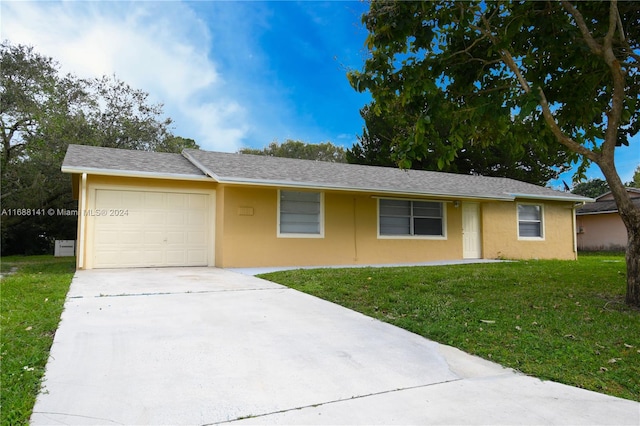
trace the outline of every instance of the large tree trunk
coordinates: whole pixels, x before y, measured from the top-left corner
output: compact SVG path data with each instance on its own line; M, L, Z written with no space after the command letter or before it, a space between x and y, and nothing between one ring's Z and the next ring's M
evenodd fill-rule
M640 307L640 209L633 204L630 196L619 177L612 159L609 161L600 161L598 164L608 182L613 196L616 202L619 214L627 230L628 238L626 252L627 276L627 288L625 301L628 305Z
M625 302L629 305L633 306L640 307L640 232L637 227L633 230L628 230L628 245L626 251L627 275L627 290L625 298Z

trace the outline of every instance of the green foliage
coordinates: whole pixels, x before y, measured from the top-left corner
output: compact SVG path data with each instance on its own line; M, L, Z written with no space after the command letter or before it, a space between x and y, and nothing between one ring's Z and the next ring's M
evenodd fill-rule
M559 3L540 2L478 1L461 2L441 0L426 2L399 2L373 1L363 20L369 32L367 47L370 53L363 70L349 72L350 81L355 90L371 92L375 101L370 109L392 121L397 132L391 134L391 148L395 161L420 161L435 156L435 164L443 168L453 163L463 149L493 146L508 160L538 156L547 167L578 160L584 151L566 148L545 119L540 94L542 89L560 132L573 140L573 149L580 145L596 152L605 138L610 120L606 119L611 103L613 86L611 66L590 48L572 15ZM640 6L632 1L618 4L621 26L614 27L613 54L626 74L622 96L624 103L619 124L613 123L616 144L628 144L628 138L640 130L638 123L640 84L638 45ZM609 30L609 3L583 3L579 7L593 38L601 42Z
M80 79L72 75L61 75L54 60L39 54L29 47L4 41L0 47L0 125L2 132L1 161L1 192L2 208L8 212L14 209L75 210L78 203L72 199L71 182L69 176L61 173L60 169L68 144L83 144L119 148L180 152L183 147L198 147L193 140L173 136L169 131L170 119L162 117L162 105L148 104L148 94L132 88L115 77L105 77L90 80ZM16 253L29 254L51 252L54 239L75 239L76 217L53 215L10 215L2 215L2 254Z
M636 168L632 179L626 186L630 187L639 188L640 188L640 166L639 164L637 168Z
M447 345L453 346L530 375L637 401L640 394L640 311L624 305L624 256L620 254L580 255L579 261L525 261L490 264L422 267L295 270L260 275L265 278L331 301Z
M154 151L159 152L177 153L181 153L185 149L199 149L199 147L195 140L178 136L169 136L166 137L156 145Z
M349 163L395 167L405 161L407 168L499 177L506 177L541 185L546 185L548 181L557 177L559 173L565 170L564 164L567 160L566 153L557 145L552 153L548 147L536 143L528 133L517 138L512 135L506 139L498 135L486 135L493 143L478 142L464 145L460 136L453 136L460 149L451 149L447 142L452 125L451 116L440 112L428 116L425 120L436 120L427 136L427 128L423 125L419 126L423 143L419 155L408 161L398 155L401 151L394 147L394 142L410 136L412 130L403 119L407 114L407 105L394 111L397 115L385 114L375 115L373 103L361 109L361 114L365 121L365 126L357 144L347 150L346 157Z
M0 284L2 295L0 302L1 309L0 324L1 328L0 353L2 364L1 376L2 390L0 397L2 407L0 421L2 425L28 424L49 355L49 351L57 328L65 299L75 267L74 258L54 258L50 255L39 257L15 257L2 259L2 271L4 275Z
M330 142L317 144L313 144L292 140L287 140L281 144L276 141L272 142L266 147L262 149L246 148L239 149L239 153L246 154L260 155L311 160L343 163L346 162L345 152L342 147L334 145Z
M595 179L591 179L587 181L576 184L573 188L571 192L574 194L582 195L587 197L594 198L594 199L601 195L609 191L609 187L606 181L597 178Z

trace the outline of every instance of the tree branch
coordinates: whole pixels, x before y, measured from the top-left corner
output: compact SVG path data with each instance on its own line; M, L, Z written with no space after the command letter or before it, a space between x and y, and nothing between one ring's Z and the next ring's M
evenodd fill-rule
M466 54L472 57L469 52L474 47L483 40L487 38L486 34L481 37L477 39L470 45L464 49L454 53L450 55L447 59L450 59L458 55L462 54Z
M624 106L625 88L625 74L613 50L613 37L618 24L618 18L617 0L612 0L610 4L609 25L609 29L605 38L604 43L603 57L611 72L613 82L613 86L611 98L611 107L607 114L608 119L603 146L603 150L613 160L614 152L617 140L619 127Z
M503 61L516 76L517 79L523 89L526 93L530 93L531 89L528 83L522 74L510 52L505 49L501 49L500 54L503 59Z
M508 50L504 49L500 49L499 53L502 60L516 76L522 88L526 93L530 93L531 89L528 83L522 74L511 54ZM491 32L490 24L485 15L484 14L480 17L485 27L483 30L481 27L476 27L476 29L482 32L485 36L489 38L494 45L497 46L497 41Z
M558 125L552 113L543 89L539 86L538 90L540 99L540 104L542 108L545 121L558 141L571 150L586 157L590 160L596 162L600 161L600 155L590 150L566 135L563 132Z
M539 86L538 90L540 99L540 103L545 121L558 141L572 151L582 155L592 161L600 163L602 155L594 152L566 135L559 126L553 114L543 89ZM503 48L499 52L502 59L505 64L515 75L522 89L527 93L531 93L531 87L524 77L521 71L517 65L512 55L508 50ZM593 50L597 50L597 55L602 55L602 48L595 41L589 32L582 16L569 2L563 1L563 5L578 16L576 20L582 31L587 44L592 43L589 47ZM490 39L493 44L497 46L497 41L491 32L489 23L484 14L481 18L485 28L476 27L479 31Z
M611 0L610 4L609 19L609 27L606 35L604 39L604 52L606 56L606 50L612 50L613 39L618 23L618 17L617 0Z
M574 19L587 45L591 50L591 51L597 55L602 55L602 46L594 39L589 30L587 26L583 16L570 2L566 0L562 0L561 4Z

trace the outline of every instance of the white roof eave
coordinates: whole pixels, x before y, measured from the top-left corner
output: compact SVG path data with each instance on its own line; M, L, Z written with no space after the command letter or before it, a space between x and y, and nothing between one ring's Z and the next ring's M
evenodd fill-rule
M203 174L200 176L196 175L182 174L149 172L113 169L106 169L86 167L74 167L62 166L60 170L64 173L77 174L81 174L85 173L93 175L114 176L126 177L163 179L178 180L205 181L211 181L210 177Z
M579 203L594 202L595 200L591 198L579 196L570 197L559 195L541 195L529 194L514 193L510 194L513 198L520 199L535 199L539 200L562 201L576 202Z

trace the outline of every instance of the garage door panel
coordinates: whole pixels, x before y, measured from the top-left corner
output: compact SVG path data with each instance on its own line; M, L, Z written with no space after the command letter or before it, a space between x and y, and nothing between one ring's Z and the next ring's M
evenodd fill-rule
M96 194L96 209L111 209L119 208L122 204L122 198L121 194L114 191L108 192L100 192Z
M119 224L124 222L121 218L111 215L112 216L106 215L100 221L101 225Z
M143 211L144 223L147 226L162 226L166 224L166 219L167 213L163 211L154 210L150 211Z
M182 226L186 224L187 222L187 216L186 212L177 212L174 211L167 213L167 224L171 226Z
M207 206L207 202L206 198L200 197L194 194L189 194L188 201L188 208L191 210L206 210Z
M198 232L190 232L186 234L187 238L187 244L192 245L192 244L196 244L205 245L206 243L206 235L202 233Z
M166 209L166 193L146 192L144 195L144 209Z
M95 234L96 236L96 240L103 244L111 244L115 245L122 244L137 244L144 239L144 232L139 229L121 229L115 233L112 227L106 227L102 226L100 230L96 230Z
M199 227L203 226L207 221L207 217L206 214L198 212L188 212L187 222L190 226Z
M143 212L129 209L126 216L123 217L122 221L118 222L121 223L119 224L139 227L148 223L145 216Z
M118 234L111 232L107 230L96 230L95 235L96 241L101 241L101 243L105 245L108 244L117 244L119 239Z
M183 232L168 232L167 235L167 243L170 244L183 244L186 242L185 233Z
M200 263L205 262L206 264L207 258L207 251L205 250L188 250L187 253L188 259L186 260L190 263Z
M171 193L167 195L167 201L170 206L176 210L181 209L179 210L189 209L189 198L190 194L183 194Z
M140 193L130 192L121 192L120 201L118 207L122 209L126 208L130 210L137 211L144 209L144 197Z
M144 231L142 240L138 242L145 247L153 247L157 245L160 245L166 242L165 233L157 229L157 231Z
M177 266L178 265L182 265L186 263L187 256L184 250L167 250L166 255L167 256L166 261L168 264Z
M107 226L112 230L114 226L119 227L124 227L128 226L135 227L145 223L145 217L143 212L125 208L110 209L102 208L96 208L96 223L103 227Z
M116 233L120 236L119 243L124 244L133 245L137 245L144 240L144 232L140 230L126 230Z
M142 256L144 259L146 264L150 266L159 266L164 264L164 252L160 250L155 250L147 249L142 252Z
M96 257L96 262L98 262L105 267L117 267L120 256L119 252L117 250L111 251L105 251L100 252Z
M96 209L118 209L127 210L126 216L94 216L94 267L167 266L206 266L208 262L209 232L209 196L204 194L140 191L96 190Z

